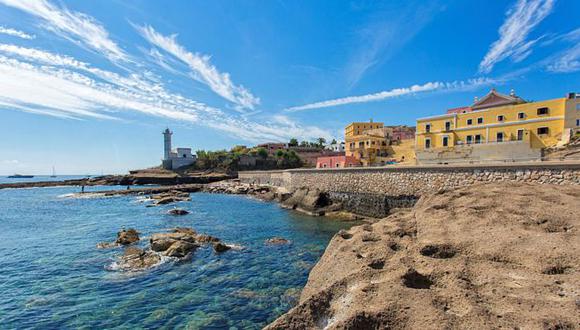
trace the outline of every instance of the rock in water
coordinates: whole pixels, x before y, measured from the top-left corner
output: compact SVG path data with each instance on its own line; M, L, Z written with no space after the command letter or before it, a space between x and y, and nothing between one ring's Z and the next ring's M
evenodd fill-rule
M189 214L189 212L183 209L175 208L170 210L167 213L171 215L185 215Z
M213 245L213 247L214 251L219 253L224 252L231 249L231 247L227 246L227 245L220 242L215 242Z
M118 264L120 269L127 271L134 271L143 270L154 266L158 264L161 260L160 256L153 252L149 250L145 250L135 247L126 248L123 256L119 260Z
M272 245L276 245L289 244L290 242L290 241L284 238L278 237L274 237L269 239L268 239L264 242L267 244Z
M190 254L192 252L197 248L199 247L199 245L192 243L184 241L177 241L171 245L164 253L166 256L179 258L183 258Z
M126 230L124 229L117 233L117 238L116 243L122 245L128 245L138 241L140 240L138 232L135 229L131 228Z
M105 249L112 248L117 246L119 245L115 242L99 242L101 243L97 243L96 247L99 249Z

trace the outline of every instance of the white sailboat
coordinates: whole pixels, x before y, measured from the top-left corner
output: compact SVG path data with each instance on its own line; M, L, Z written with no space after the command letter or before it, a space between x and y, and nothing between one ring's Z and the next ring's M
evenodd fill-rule
M54 178L57 177L55 170L55 168L53 165L52 170L52 175L50 177Z

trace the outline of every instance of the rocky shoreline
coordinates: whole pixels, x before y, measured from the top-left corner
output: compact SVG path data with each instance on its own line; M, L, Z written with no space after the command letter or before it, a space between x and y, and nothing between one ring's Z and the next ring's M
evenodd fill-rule
M493 183L447 190L423 196L412 209L402 210L375 223L353 227L334 236L321 259L311 271L298 305L269 325L266 329L480 329L500 328L521 329L575 329L580 323L580 275L580 236L577 231L580 226L580 186Z

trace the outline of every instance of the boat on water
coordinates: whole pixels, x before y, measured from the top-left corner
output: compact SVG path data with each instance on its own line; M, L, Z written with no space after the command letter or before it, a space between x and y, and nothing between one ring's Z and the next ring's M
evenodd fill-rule
M32 178L35 176L31 175L27 175L15 174L7 177L10 178Z
M56 178L57 176L55 171L55 167L53 165L52 170L52 175L49 177L53 178Z

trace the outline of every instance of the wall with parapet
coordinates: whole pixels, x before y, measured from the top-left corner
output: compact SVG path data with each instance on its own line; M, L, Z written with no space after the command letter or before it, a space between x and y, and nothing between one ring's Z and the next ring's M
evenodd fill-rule
M292 190L302 187L311 187L334 193L384 194L390 196L420 196L425 193L434 192L440 189L445 189L480 183L501 181L546 183L564 185L580 185L580 162L537 162L535 163L468 165L397 166L374 168L309 169L296 169L276 171L239 172L239 179L243 182L265 184L270 184Z

